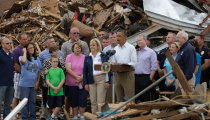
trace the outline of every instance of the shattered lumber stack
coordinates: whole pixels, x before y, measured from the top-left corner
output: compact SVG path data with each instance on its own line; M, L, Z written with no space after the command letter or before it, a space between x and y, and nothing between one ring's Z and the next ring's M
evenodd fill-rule
M68 37L63 33L62 33L58 30L60 26L59 19L60 21L62 17L60 17L58 7L58 2L55 0L46 0L41 3L40 4L38 0L32 0L34 1L28 0L24 0L26 1L21 1L14 3L10 10L6 12L3 16L4 20L3 21L0 25L0 36L5 36L13 40L13 48L17 45L19 41L16 38L17 34L23 32L24 32L28 33L31 39L31 41L35 43L39 51L39 52L44 48L43 43L45 38L48 36L53 34L60 39L56 39L59 40L67 40ZM28 7L31 7L28 9L24 9Z
M89 42L90 39L96 36L96 35L101 28L104 28L109 31L113 31L122 28L127 30L129 35L133 34L148 27L150 24L147 20L146 16L142 10L143 6L142 0L137 2L133 0L133 3L128 1L100 0L102 1L94 0L73 0L69 3L68 0L22 0L24 1L19 0L15 1L8 11L5 11L0 18L0 37L8 37L13 40L13 48L17 46L19 42L16 38L17 34L23 32L28 33L32 42L36 43L39 52L44 49L44 40L49 36L53 36L57 40L60 45L68 39L68 33L70 28L75 26L79 27L81 36L85 41ZM0 5L0 7L5 7L3 6Z
M208 110L207 109L207 104L193 104L192 100L188 99L181 99L177 100L168 100L164 101L146 102L138 104L130 104L125 107L120 113L107 117L101 120L120 119L135 120L148 120L153 119L172 120L188 119L197 120L206 120L210 119L210 111ZM86 112L85 115L85 117L92 120L99 119L96 115ZM122 104L116 105L115 103L116 108L120 106ZM114 105L112 104L108 105L110 106L110 107ZM112 107L112 109L116 109L114 108Z

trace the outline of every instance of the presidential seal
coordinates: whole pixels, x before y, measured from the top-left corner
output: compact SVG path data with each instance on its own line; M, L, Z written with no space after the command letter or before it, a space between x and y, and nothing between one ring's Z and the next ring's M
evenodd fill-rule
M104 62L101 66L101 71L105 73L106 73L110 72L111 68L111 66L108 62Z

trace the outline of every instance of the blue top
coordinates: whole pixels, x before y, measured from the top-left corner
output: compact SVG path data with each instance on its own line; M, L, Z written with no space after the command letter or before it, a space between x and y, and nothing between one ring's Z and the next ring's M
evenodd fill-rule
M83 81L84 79L83 83L84 85L88 84L92 84L94 83L93 72L93 63L92 56L88 55L86 55L85 58L83 72ZM101 53L101 59L102 63L109 61L107 60L104 53ZM109 72L108 75L109 75L109 79L108 83L110 84L111 74L111 72Z
M196 58L196 54L194 49L190 43L187 42L183 44L180 49L178 53L175 61L178 63L184 74L187 80L189 80L193 77L193 73L194 73L197 62Z
M171 67L170 63L166 57L163 67L166 67L166 72L169 73L172 69L172 65ZM175 77L173 74L171 74L167 77L171 80ZM175 61L176 57L177 56L172 56ZM165 85L167 85L167 80L165 80ZM175 86L175 80L172 85Z
M39 54L39 58L42 64L43 64L44 60L51 58L51 54L50 54L48 49L46 49ZM63 55L62 51L59 50L59 56L63 58L64 58L64 53Z
M13 81L14 73L14 60L13 53L12 55L9 51L9 55L8 53L7 55L3 49L0 49L0 77L1 75L0 82L0 86L12 86L14 85Z
M156 71L157 69L157 56L153 49L147 47L146 45L144 48L138 51L137 52L137 64L136 64L134 73L137 74L150 74L152 70L153 71Z
M21 64L21 62L20 62L21 68L21 73L20 77L19 86L24 87L34 87L37 81L38 77L38 73L39 69L43 68L42 67L41 63L38 57L35 61L34 57L32 57L32 61L26 60L26 63L25 64ZM19 62L21 59L24 56L20 56L19 58Z
M195 76L196 77L195 86L198 84L200 84L201 72L201 57L199 53L197 52L196 51L197 64L198 65L199 65L198 71L197 72Z

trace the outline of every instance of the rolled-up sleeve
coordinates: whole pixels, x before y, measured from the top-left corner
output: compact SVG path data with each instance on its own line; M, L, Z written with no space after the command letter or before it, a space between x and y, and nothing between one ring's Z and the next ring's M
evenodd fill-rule
M151 71L154 70L156 71L157 69L157 57L155 52L153 52L155 51L151 52L151 62L150 60L151 64Z
M132 59L129 61L132 61L127 64L130 65L131 65L134 69L137 63L137 56L136 51L134 47L132 47L131 49L131 53L130 51L131 55L130 59Z

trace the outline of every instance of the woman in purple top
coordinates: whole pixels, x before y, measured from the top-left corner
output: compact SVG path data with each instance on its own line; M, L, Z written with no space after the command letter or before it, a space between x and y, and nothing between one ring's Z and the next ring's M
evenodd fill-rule
M73 109L74 120L78 118L78 108L80 112L80 119L84 119L83 112L84 114L86 106L87 100L87 92L84 88L83 83L83 70L85 55L81 54L82 49L82 45L78 42L75 42L72 47L72 49L73 53L67 56L66 59L65 64L67 73L66 76L65 86L66 85L65 95L71 99L71 105Z

